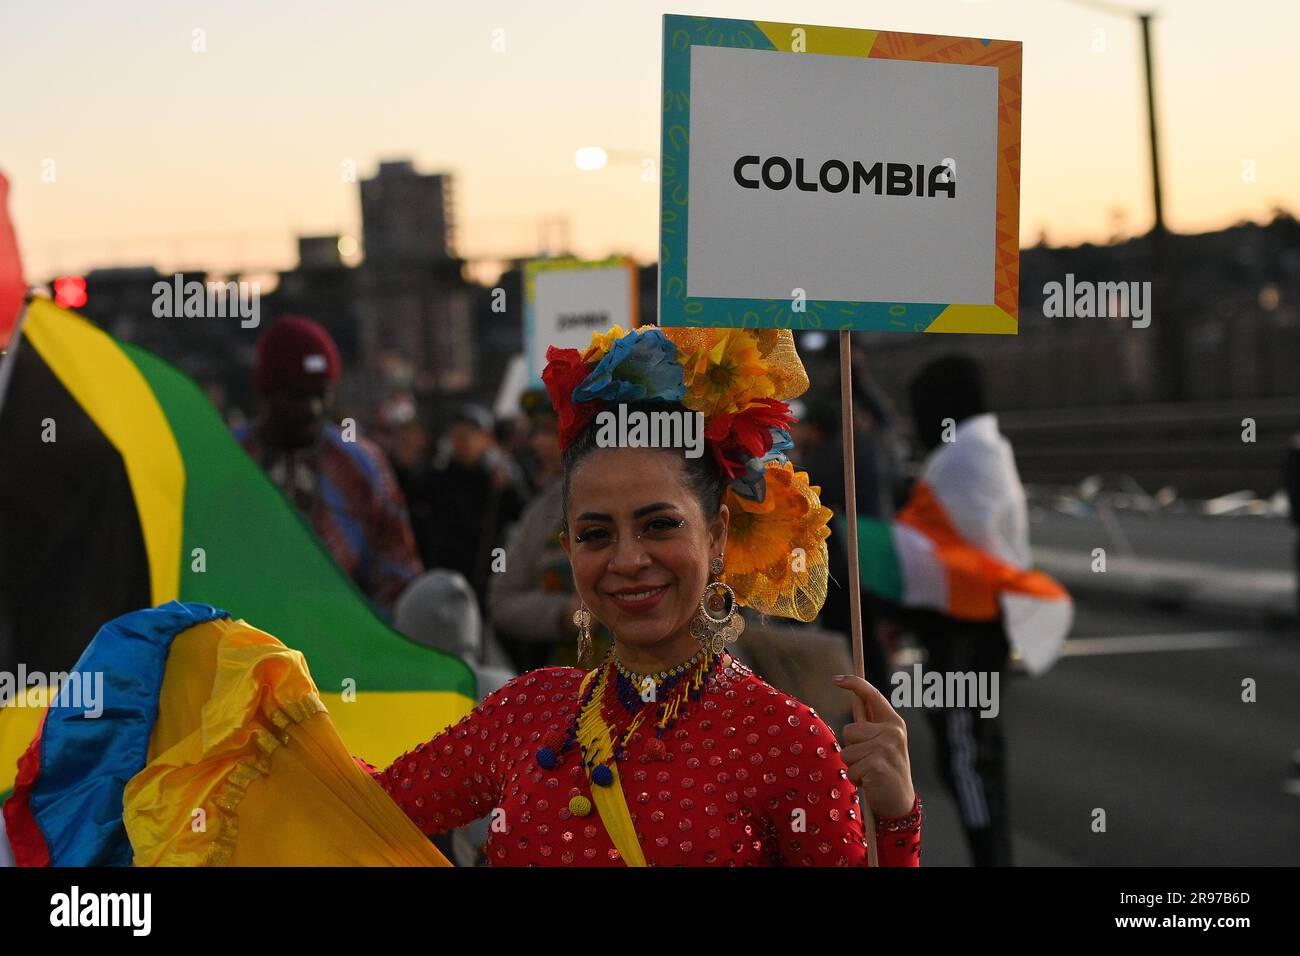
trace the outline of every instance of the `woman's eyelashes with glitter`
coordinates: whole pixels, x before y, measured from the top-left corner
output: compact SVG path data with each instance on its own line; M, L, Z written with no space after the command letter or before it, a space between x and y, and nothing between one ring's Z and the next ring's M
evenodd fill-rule
M661 516L648 520L636 537L664 538L685 527L686 519L674 519ZM601 545L614 540L614 535L609 526L595 525L582 530L575 537L575 542L580 544Z

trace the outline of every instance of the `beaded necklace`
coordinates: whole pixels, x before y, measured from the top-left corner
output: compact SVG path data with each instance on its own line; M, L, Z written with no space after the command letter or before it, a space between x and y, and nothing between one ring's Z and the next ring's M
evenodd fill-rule
M645 703L658 701L667 694L687 675L700 664L707 652L702 648L695 656L683 663L655 674L638 674L627 669L615 655L613 659L616 672L615 691L618 698L628 712L633 713L641 709Z
M588 686L573 721L565 731L553 731L545 736L535 758L539 765L548 771L555 768L564 754L577 743L583 753L582 765L595 786L608 786L614 780L610 765L624 756L630 739L652 716L656 735L647 745L648 754L661 760L667 750L662 738L681 716L686 705L701 696L709 674L721 656L703 650L689 661L655 675L637 675L624 668L614 655L612 646ZM643 696L653 680L655 691L648 701Z

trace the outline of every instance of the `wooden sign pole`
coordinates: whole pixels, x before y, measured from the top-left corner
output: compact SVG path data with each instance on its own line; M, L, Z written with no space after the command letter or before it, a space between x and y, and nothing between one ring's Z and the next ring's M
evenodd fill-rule
M842 424L842 437L844 453L844 494L847 529L848 586L849 592L854 673L865 680L865 658L863 645L855 468L855 434L853 422L852 365L851 331L844 330L839 333ZM878 866L874 815L870 808L865 788L859 787L860 807L870 866ZM860 698L854 695L853 709L856 722L866 721L865 706Z

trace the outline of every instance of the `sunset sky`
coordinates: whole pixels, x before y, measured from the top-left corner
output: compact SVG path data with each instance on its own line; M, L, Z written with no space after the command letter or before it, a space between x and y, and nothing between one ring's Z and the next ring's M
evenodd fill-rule
M924 0L867 3L844 0L705 0L667 5L649 0L482 0L478 2L66 2L6 0L0 46L0 165L12 182L10 204L30 281L98 266L142 264L260 270L292 266L297 234L360 232L357 186L340 175L348 159L368 178L380 159L411 158L422 171L455 173L458 251L469 258L532 254L545 221L564 217L573 251L592 257L620 251L650 262L656 250L658 185L641 181L641 158L658 155L660 17L665 12L1022 40L1024 49L1021 243L1098 241L1147 229L1151 210L1139 28L1134 17L1110 15L1081 0ZM1155 30L1167 220L1177 232L1213 229L1244 219L1266 220L1277 206L1300 212L1300 4L1266 0L1163 0ZM575 167L574 152L589 145L604 146L622 159L593 174ZM204 30L207 52L193 52L194 30ZM1111 0L1103 6L1138 8L1128 0Z

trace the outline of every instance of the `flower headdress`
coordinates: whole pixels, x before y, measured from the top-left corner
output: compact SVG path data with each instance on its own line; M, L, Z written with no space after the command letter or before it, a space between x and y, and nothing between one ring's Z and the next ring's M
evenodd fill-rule
M566 449L598 412L618 402L675 402L704 415L706 446L728 484L724 499L731 515L722 581L732 588L739 603L763 613L809 622L819 613L826 596L830 510L820 505L820 488L809 483L808 474L795 470L784 453L792 447L790 427L795 421L786 402L802 394L810 386L789 330L768 330L647 327L626 332L618 327L595 335L587 350L549 348L542 377L559 418L561 450Z

